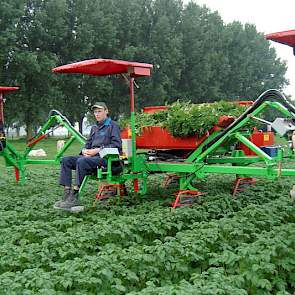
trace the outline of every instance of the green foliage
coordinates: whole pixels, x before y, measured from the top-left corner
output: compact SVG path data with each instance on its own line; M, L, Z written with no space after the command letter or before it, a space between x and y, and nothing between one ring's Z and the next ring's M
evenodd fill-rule
M171 191L159 187L162 177L151 177L149 184L149 195L139 198L130 194L121 205L106 206L98 204L96 209L90 208L98 185L94 182L88 186L84 202L87 209L82 213L74 214L53 210L52 205L62 193L62 188L57 185L58 168L28 168L28 182L23 186L16 186L11 171L1 170L0 185L1 192L0 197L0 294L180 294L293 294L295 290L295 248L294 229L295 215L294 204L289 198L291 183L290 178L281 179L276 182L258 178L257 186L242 193L235 200L231 196L231 189L235 176L211 176L196 184L199 189L207 194L201 197L198 205L173 210L167 204L171 199ZM294 166L294 161L287 164Z
M199 136L203 135L215 125L218 123L220 116L226 115L229 116L238 117L244 112L246 108L235 103L231 103L223 101L218 101L220 102L197 104L192 104L189 102L184 103L178 102L174 103L169 111L165 125L168 129L173 135L183 137L193 135L195 134Z
M141 133L142 129L151 126L160 126L168 129L171 134L178 137L185 137L194 135L201 136L217 124L221 116L232 116L236 118L240 116L246 109L246 106L241 106L236 103L223 101L222 100L217 102L212 103L194 104L189 101L185 102L177 101L169 106L167 110L163 110L152 113L147 113L141 112L136 118L136 130L137 134ZM125 119L121 121L121 127L127 127L129 120Z

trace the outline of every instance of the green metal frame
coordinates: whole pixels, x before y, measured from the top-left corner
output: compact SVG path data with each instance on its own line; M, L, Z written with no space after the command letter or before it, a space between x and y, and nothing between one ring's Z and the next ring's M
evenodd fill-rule
M288 169L282 168L282 163L286 159L295 157L294 152L290 147L284 154L283 148L279 148L277 156L271 157L263 151L247 138L252 134L248 127L248 123L254 120L259 115L268 108L272 108L278 110L287 118L295 119L295 108L293 113L278 101L265 101L255 108L251 115L240 117L244 119L239 121L231 128L225 132L213 131L200 146L195 149L185 161L177 162L149 161L146 154L137 150L136 145L136 136L135 127L136 117L134 109L134 94L133 87L134 79L130 77L131 113L131 124L132 156L125 161L123 172L118 175L112 175L112 161L118 161L119 156L115 155L107 155L107 168L105 172L99 167L95 176L86 176L80 188L80 198L84 194L87 181L91 178L110 184L123 184L127 181L132 181L134 184L134 191L144 195L147 191L147 180L151 172L154 173L173 173L179 176L180 181L179 190L197 190L194 186L194 180L204 178L209 174L233 174L247 176L262 176L274 179L283 176L295 176L295 169ZM25 178L25 166L28 164L59 164L62 156L76 139L81 145L85 144L85 138L77 131L73 128L63 116L57 115L52 115L26 147L23 153L17 152L11 143L7 142L5 149L0 152L0 156L4 156L6 166L12 166L19 174L19 182L24 184ZM62 149L56 155L54 159L46 160L29 159L28 154L41 139L45 137L47 131L56 124L58 124L66 128L71 135ZM243 144L258 156L246 156L243 151L237 148L233 149L230 147L234 146L237 147L239 143ZM260 166L251 166L258 163L260 163ZM139 181L141 186L136 188Z
M294 152L290 148L285 156L281 147L276 157L271 157L263 151L248 139L250 135L250 131L245 130L249 122L253 120L252 116L257 116L268 108L273 108L280 111L286 118L294 118L294 114L290 112L287 108L280 103L275 101L264 101L258 108L253 111L252 115L245 118L235 127L219 139L207 149L203 150L204 145L205 146L220 133L215 131L183 162L142 161L137 158L134 159L134 166L139 171L158 173L168 172L177 174L180 178L180 184L179 189L182 190L186 189L190 190L194 190L193 182L197 179L201 179L212 173L219 174L233 174L247 176L262 176L274 179L281 176L295 176L295 169L281 169L280 164L287 158L294 158ZM245 156L243 151L236 149L231 152L227 144L230 143L242 143L252 151L258 156ZM264 163L264 167L250 166L259 162ZM220 154L220 150L227 150L227 153Z
M204 178L209 174L233 174L241 176L261 176L273 179L283 176L295 176L295 169L287 169L281 168L281 163L287 158L294 158L294 153L292 149L288 150L287 154L284 154L283 150L279 149L276 157L271 157L250 141L248 138L252 133L246 125L253 120L253 116L257 116L268 108L273 108L279 110L286 118L294 118L294 114L280 103L275 101L265 101L249 116L245 117L240 123L228 132L207 149L203 150L210 141L218 136L220 132L214 131L193 153L183 162L148 161L147 155L136 149L135 123L136 119L135 112L131 111L131 122L132 156L128 160L128 164L124 166L124 170L119 176L113 176L110 169L111 161L108 160L108 172L103 172L98 168L98 175L94 178L109 183L120 184L126 181L141 180L142 186L138 193L145 194L147 190L147 180L150 173L172 173L178 175L180 180L179 185L179 190L198 190L194 186L194 180ZM237 149L230 151L230 145L242 143L258 156L246 156L242 150ZM91 177L87 177L80 188L82 196L87 180ZM250 166L257 163L261 163L265 166Z
M6 167L14 167L15 169L16 177L20 184L25 184L25 169L26 165L31 164L54 164L52 165L60 164L60 160L63 155L73 142L76 140L82 144L85 144L86 140L84 136L76 130L74 128L65 118L59 115L51 115L47 121L41 128L39 132L32 138L25 148L23 153L17 151L9 141L6 142L6 147L0 152L0 156L3 156L5 161ZM28 157L29 152L35 147L35 145L45 137L46 133L50 128L56 124L65 127L71 136L66 142L62 149L58 152L54 159L32 159Z

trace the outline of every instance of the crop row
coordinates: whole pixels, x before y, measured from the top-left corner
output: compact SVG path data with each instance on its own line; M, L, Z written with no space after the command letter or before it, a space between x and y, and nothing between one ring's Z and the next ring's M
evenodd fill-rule
M156 286L174 283L179 283L180 278L189 280L192 273L203 273L213 266L230 262L226 261L220 262L217 258L227 251L232 251L239 246L253 243L261 237L272 231L274 227L295 222L295 213L293 204L286 198L281 198L267 204L259 206L249 206L233 216L207 222L196 222L190 225L190 229L177 233L175 237L168 237L161 241L156 239L152 245L134 245L123 249L113 244L105 244L96 255L87 255L80 250L73 253L76 257L61 263L44 259L48 253L44 252L40 258L41 247L35 250L32 256L37 260L39 259L43 262L37 267L13 273L9 272L3 273L0 277L0 285L4 288L13 288L16 292L22 289L26 281L26 288L30 290L40 290L45 287L49 290L69 291L87 290L87 294L94 294L101 292L112 294L119 294L142 289L146 287L146 282L151 282ZM3 261L1 256L1 265L8 265L12 261ZM44 266L48 263L50 270ZM34 280L28 279L37 275ZM33 262L38 265L37 261Z
M199 273L192 273L189 280L183 280L177 284L158 287L153 283L149 281L148 287L137 292L132 292L128 295L183 295L196 294L209 295L222 294L245 295L249 294L262 295L274 294L285 295L289 295L294 294L295 286L295 238L294 234L295 228L295 223L291 223L275 227L271 231L262 233L255 242L248 244L242 244L234 250L225 250L221 253L215 253L210 262L210 266L205 272Z
M20 225L13 225L8 228L1 230L0 243L0 273L8 271L22 271L25 269L40 266L50 271L49 263L53 261L56 262L62 262L79 256L88 255L92 255L101 251L103 247L109 244L114 244L120 248L129 247L135 244L142 244L147 245L152 244L154 240L164 240L167 236L171 237L175 236L177 232L193 228L196 222L205 222L214 219L219 219L224 216L231 215L245 207L252 199L241 198L237 201L225 196L224 198L204 198L202 205L197 206L183 210L172 210L167 208L133 216L120 215L116 218L112 219L100 218L96 216L98 222L94 223L94 216L86 217L87 221L82 218L66 215L67 218L48 221L33 221L29 220L25 221ZM257 202L264 203L267 198L260 198ZM89 223L89 218L93 221Z

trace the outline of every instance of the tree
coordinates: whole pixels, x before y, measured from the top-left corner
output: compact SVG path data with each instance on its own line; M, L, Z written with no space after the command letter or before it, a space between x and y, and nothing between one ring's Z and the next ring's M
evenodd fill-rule
M224 98L224 94L221 89L225 73L228 71L228 57L223 53L224 47L223 37L224 31L224 25L222 19L217 13L213 13L205 7L201 7L191 1L184 10L183 15L182 27L183 37L183 49L185 60L180 87L182 91L182 95L186 98L196 102L212 101Z
M15 97L13 104L7 104L18 112L20 120L26 125L27 139L32 137L33 131L38 124L46 118L46 114L51 103L51 98L55 93L53 85L54 78L50 73L51 68L56 64L57 59L54 53L49 52L47 49L48 40L41 33L46 32L46 28L43 27L42 18L42 10L44 7L44 2L40 0L36 1L28 1L23 8L23 14L14 25L15 27L15 44L11 45L6 64L6 73L10 80L15 84L21 86L20 94Z
M223 86L223 91L229 99L256 99L259 94L268 89L275 88L282 90L287 83L286 79L284 77L286 70L286 64L276 57L274 49L270 48L269 42L265 40L263 34L258 33L254 25L247 24L244 26L238 22L234 22L226 26L226 28L224 40L226 41L226 45L224 54L228 56L229 69L226 73L225 78L225 82Z

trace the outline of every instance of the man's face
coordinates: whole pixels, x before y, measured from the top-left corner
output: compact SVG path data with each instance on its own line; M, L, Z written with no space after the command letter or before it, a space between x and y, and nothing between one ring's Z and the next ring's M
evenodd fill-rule
M104 121L107 118L108 110L103 108L95 108L94 110L94 114L97 121L100 122Z

